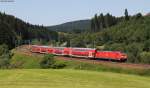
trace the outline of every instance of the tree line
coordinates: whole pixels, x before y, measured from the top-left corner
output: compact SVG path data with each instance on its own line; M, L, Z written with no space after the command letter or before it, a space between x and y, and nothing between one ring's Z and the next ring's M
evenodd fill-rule
M126 16L122 17L124 16L120 17L117 17L113 16L109 13L108 13L105 15L102 14L104 13L100 13L100 15L95 14L95 15L91 20L91 30L89 31L96 32L102 31L102 30L110 27L116 25L121 22L123 21L127 21L131 18L130 17L128 13L128 11L126 8L124 14ZM142 16L142 14L140 13L138 13L137 16Z
M112 16L112 15L108 13L105 15L104 16L102 12L100 15L95 14L95 15L91 20L91 31L94 32L102 31L104 29L112 26L117 24L119 20L119 19L114 16Z

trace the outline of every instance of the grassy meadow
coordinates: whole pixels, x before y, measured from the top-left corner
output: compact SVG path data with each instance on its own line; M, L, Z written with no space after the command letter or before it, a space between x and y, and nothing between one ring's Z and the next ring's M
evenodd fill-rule
M134 75L121 74L117 73L107 72L98 72L92 71L76 70L62 69L57 70L47 69L23 69L17 70L0 70L0 88L150 88L150 77L146 77Z
M56 64L60 65L61 64L65 64L66 66L62 69L39 69L41 68L39 63L43 56L39 55L29 55L23 54L19 52L14 52L14 54L10 62L11 66L11 68L6 70L0 70L0 88L150 88L150 81L149 70L138 70L117 68L109 67L101 65L91 64L82 62L74 61L70 61L56 60ZM141 75L147 75L145 76L139 76Z

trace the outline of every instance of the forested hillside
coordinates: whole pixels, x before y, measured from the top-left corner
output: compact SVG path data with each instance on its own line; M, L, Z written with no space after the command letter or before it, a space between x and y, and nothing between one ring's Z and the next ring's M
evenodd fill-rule
M138 13L137 15L131 16L125 15L124 17L120 18L119 22L116 23L116 24L109 27L103 28L102 32L101 30L95 31L95 29L91 27L91 31L93 31L93 33L88 32L80 34L73 34L69 43L73 47L94 47L101 46L103 47L102 50L111 51L121 51L126 53L127 55L128 53L128 62L137 63L150 63L150 25L150 15L142 16L142 14Z
M51 40L56 40L57 38L57 32L51 31L52 30L47 30L47 28L42 26L37 25L33 25L29 23L22 21L22 20L15 17L11 15L8 15L4 13L0 13L0 44L7 44L10 48L14 47L17 40L26 40L31 41L35 39L40 40L50 41Z
M80 21L75 21L69 22L62 24L54 26L49 26L48 29L53 30L55 30L59 32L74 32L75 33L87 31L89 28L90 30L90 25L91 21L89 20L78 20Z
M117 25L99 34L101 35L100 41L103 41L104 44L106 44L105 50L119 50L127 53L129 57L129 61L135 63L141 63L139 62L146 63L150 63L150 16L146 16L142 17L132 16L129 21L124 21Z

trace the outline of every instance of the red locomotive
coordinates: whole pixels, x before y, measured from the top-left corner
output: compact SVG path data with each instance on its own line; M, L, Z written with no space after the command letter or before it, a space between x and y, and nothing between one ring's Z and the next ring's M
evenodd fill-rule
M91 48L75 48L59 47L54 47L44 46L32 45L31 48L31 52L38 53L50 54L59 55L67 56L80 57L88 58L99 59L111 60L120 61L125 61L127 60L127 56L126 54L119 51L98 51L97 49Z

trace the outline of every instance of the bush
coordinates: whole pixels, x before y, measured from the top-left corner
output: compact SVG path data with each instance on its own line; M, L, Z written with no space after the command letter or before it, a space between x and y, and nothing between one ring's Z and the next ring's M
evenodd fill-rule
M8 68L10 63L10 59L12 56L12 55L9 50L7 45L3 44L4 45L0 45L0 68Z
M50 68L54 65L55 61L54 59L54 55L50 54L46 54L40 62L41 69L42 68L46 68L44 69L49 68Z
M46 69L47 68L60 69L65 67L66 65L64 62L56 60L54 60L54 55L50 54L48 54L44 56L40 62L40 64L41 68L45 68Z
M140 57L141 63L145 63L150 64L150 52L142 52L140 55Z
M65 63L60 61L56 61L52 66L53 69L61 69L65 67L67 65Z
M140 58L140 53L141 53L143 49L143 45L142 44L134 43L132 44L128 44L130 45L126 46L126 51L128 55L128 62L135 63L140 63L140 59L139 56Z

